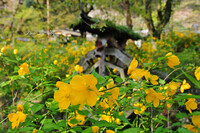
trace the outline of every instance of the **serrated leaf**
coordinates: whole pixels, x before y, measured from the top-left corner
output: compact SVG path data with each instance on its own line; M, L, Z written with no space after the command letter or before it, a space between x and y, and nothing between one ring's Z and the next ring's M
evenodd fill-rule
M124 129L123 133L138 133L143 130L140 128L130 128L125 130Z
M32 110L34 114L43 108L45 106L42 104L35 104L31 107L31 111Z

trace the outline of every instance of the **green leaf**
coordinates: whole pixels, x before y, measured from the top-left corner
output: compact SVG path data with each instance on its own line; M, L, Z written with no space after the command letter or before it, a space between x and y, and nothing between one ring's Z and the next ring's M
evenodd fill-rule
M80 115L84 115L87 116L91 113L87 110L78 110L78 112Z
M62 120L58 121L57 125L60 127L66 127L66 125L67 125L65 120Z
M173 99L176 101L179 101L185 99L191 98L200 99L200 95L196 96L198 95L188 95L184 94L182 95L176 96L178 97Z
M9 59L8 57L3 58L5 59L9 62L18 63L18 61Z
M90 127L89 127L82 132L83 133L91 133L92 132L92 128Z
M123 133L138 133L143 130L140 128L130 128L125 130L124 129Z
M123 79L119 77L118 77L114 79L116 80L115 81L119 83L123 82Z
M183 128L179 128L178 131L180 133L192 133L194 132L187 130L189 129Z
M200 111L196 111L192 113L190 114L192 115L200 115Z
M143 63L144 68L148 67L146 66L151 66L155 63L153 62L151 63Z
M33 82L36 82L40 80L42 78L38 77L34 77L33 80Z
M187 114L179 112L179 113L176 114L176 118L180 118L181 119L187 117Z
M102 84L102 83L106 82L106 79L100 75L94 70L93 69L92 75L96 78L97 78L98 83Z
M161 133L163 129L163 126L158 127L155 131L155 133Z
M9 81L5 81L1 83L0 86L3 87L9 84L11 82Z
M35 104L31 107L31 111L32 110L34 114L43 108L45 106L42 104Z
M200 89L200 82L198 82L195 78L190 75L189 76L186 72L182 71L185 76L198 88Z
M33 127L24 127L20 129L19 128L19 132L22 132L31 131L35 128Z
M164 85L166 83L165 80L163 80L159 78L159 83Z
M102 127L111 127L116 128L118 126L116 124L110 123L104 120L102 120L97 122L93 125L95 126Z
M175 126L179 126L184 124L180 122L175 122L177 123L173 123L172 126L172 127Z
M48 123L44 124L44 125L42 129L48 132L56 129L60 129L61 128L54 123Z
M73 127L72 129L77 132L82 132L82 129L79 127Z

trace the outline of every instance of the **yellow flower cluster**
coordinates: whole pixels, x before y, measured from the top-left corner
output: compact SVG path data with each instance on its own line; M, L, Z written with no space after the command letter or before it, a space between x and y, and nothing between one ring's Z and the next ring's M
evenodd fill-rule
M166 91L166 95L168 96L172 96L176 93L178 88L180 87L181 83L180 82L176 82L172 81L170 82L164 86L165 87L160 89L165 89Z
M19 124L24 122L26 118L26 116L23 112L24 108L23 109L23 104L22 106L21 104L17 106L17 112L16 113L12 113L8 115L9 121L12 122L12 129L16 128L14 127L18 128Z
M151 75L149 71L143 69L137 68L138 64L138 61L134 58L130 64L128 70L128 72L126 73L131 74L130 77L131 78L137 81L143 77L144 75L147 81L149 81L150 79L151 84L156 85L158 84L157 80L160 78L156 75Z
M136 109L134 109L134 113L137 114L142 114L146 109L146 107L142 104L144 103L136 103L135 102L134 107L136 107L140 108L140 110Z
M22 63L24 64L20 65L20 69L18 70L18 74L22 76L24 76L24 75L29 73L29 69L28 66L30 66L26 63Z
M83 67L79 65L77 65L76 64L75 69L80 75L83 71Z
M157 93L154 89L150 88L152 89L146 89L145 92L147 94L146 98L145 98L147 103L149 103L153 102L153 106L155 107L159 107L158 106L160 102L160 100L164 100L165 99L165 95L164 97L162 93Z
M59 104L59 108L62 109L66 109L68 108L70 104L75 105L76 105L80 104L79 108L82 109L84 104L87 104L92 107L93 106L96 104L97 100L97 95L99 95L99 93L96 87L97 81L97 80L93 75L89 74L87 75L81 75L83 76L78 75L74 76L70 82L70 84L64 83L60 81L57 82L55 86L59 88L59 90L54 93L54 98Z
M143 69L137 68L138 64L138 61L134 58L130 64L128 70L128 72L127 72L130 76L131 78L137 81L143 77L145 75L146 71Z

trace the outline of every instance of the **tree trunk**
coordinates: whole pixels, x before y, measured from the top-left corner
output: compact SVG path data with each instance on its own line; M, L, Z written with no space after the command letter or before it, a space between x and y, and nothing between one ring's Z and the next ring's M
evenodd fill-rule
M46 0L47 4L46 2L47 8L47 31L48 39L49 41L50 33L50 11L49 11L50 9L49 4L49 0Z
M153 33L156 31L155 28L152 17L151 3L152 1L151 0L147 0L145 3L145 14L143 16L146 22L147 26L148 27L150 36L154 36L152 35L156 33Z
M133 27L132 23L130 9L130 4L129 0L124 0L125 7L126 13L126 23L128 27L132 29L132 25Z

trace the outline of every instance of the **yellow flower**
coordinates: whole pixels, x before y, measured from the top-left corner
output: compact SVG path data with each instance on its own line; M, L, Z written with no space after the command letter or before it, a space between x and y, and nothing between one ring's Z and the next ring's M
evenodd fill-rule
M113 68L113 73L116 73L117 71L116 67L114 70Z
M189 98L187 102L185 103L187 111L188 110L191 114L193 112L190 110L194 110L197 109L197 103L194 101L197 99L193 98Z
M75 69L78 73L82 73L83 71L83 67L79 65L77 65L76 64Z
M25 120L26 119L26 115L22 112L21 111L17 111L17 113L12 113L8 115L9 121L12 122L12 129L16 128L14 127L18 128L19 124L19 123L23 123Z
M134 113L137 114L142 114L146 109L146 107L142 104L144 103L135 103L134 106L135 107L141 108L140 111L136 109L134 109Z
M194 114L192 117L192 123L199 128L200 128L200 115L195 116Z
M7 47L2 47L1 50L2 54L3 53L5 52Z
M128 70L128 74L130 74L135 70L138 65L138 61L136 59L135 61L135 57L130 64Z
M186 128L191 131L195 133L199 133L198 130L197 128L196 130L196 127L190 124L188 124L184 126L186 127Z
M53 63L55 65L59 62L56 60L54 60Z
M144 75L147 81L148 80L150 79L151 84L156 85L158 84L157 80L160 78L156 75L151 75L150 72L146 71L145 75Z
M109 83L105 86L108 87L106 88L111 90L108 90L106 91L111 93L110 97L109 95L108 97L109 101L108 99L108 104L111 108L113 104L113 103L117 103L116 100L118 99L119 93L119 88L117 87L113 87L116 86L114 83L113 79L109 79ZM112 89L110 89L111 87Z
M149 103L153 102L154 107L157 107L159 104L160 100L164 100L165 97L160 93L155 92L155 90L153 90L152 88L150 89L145 90L146 95L147 94L146 98L145 98L148 103Z
M99 95L99 93L96 87L97 81L97 80L93 75L89 74L88 75L84 75L82 76L78 75L74 76L70 82L71 87L72 85L72 90L71 95L73 98L73 100L71 102L72 105L75 105L80 104L80 109L84 108L83 107L83 104L87 104L92 107L93 106L96 104L97 99L97 95Z
M133 70L130 76L131 78L137 81L141 78L146 74L146 71L144 69L140 69L138 68L134 70Z
M106 130L106 133L116 133L112 130Z
M66 83L64 83L60 81L59 80L56 84L56 88L57 87L60 89L54 93L54 98L59 104L59 108L62 109L67 109L69 106L71 102L71 96L70 98L71 89L71 85L70 85Z
M170 56L166 58L168 59L167 63L169 67L174 69L174 66L176 66L180 64L179 58L177 56L173 55L172 55L171 51L170 53L166 54L166 56Z
M18 74L22 76L24 76L24 75L29 73L29 69L28 66L30 66L26 63L22 63L24 64L20 65L20 69L18 70Z
M22 104L18 104L20 105L17 105L17 111L19 111L23 112L24 108Z
M119 116L121 116L125 113L122 111L120 113L119 111Z
M16 49L15 48L13 52L15 55L18 54L18 50Z
M164 87L164 89L167 89L166 94L169 96L173 96L176 92L176 91L178 88L178 86L179 88L181 83L179 82L175 82L173 81L171 82Z
M184 78L183 85L182 83L180 90L182 94L184 91L184 90L189 89L190 89L191 86L187 83L185 79Z
M200 80L200 67L197 67L194 74L195 74L196 79L199 80Z
M44 50L45 55L47 53L48 49L46 47Z
M100 105L102 110L104 110L110 107L109 106L107 103L107 99L103 99L103 100L104 101L100 102L99 106Z
M92 126L92 132L94 133L98 133L99 131L99 127L97 126Z
M31 132L33 133L37 133L37 129L35 129Z
M79 125L83 125L85 122L85 116L84 115L80 115L76 110L76 116L69 119L68 121L68 125L71 127L73 127L77 125L78 124ZM72 119L76 119L78 122L74 124L70 123Z
M113 123L114 119L110 114L106 115L102 115L101 117L101 120L104 120L111 123L112 121Z
M118 117L115 121L115 123L119 125L120 123L120 119Z

